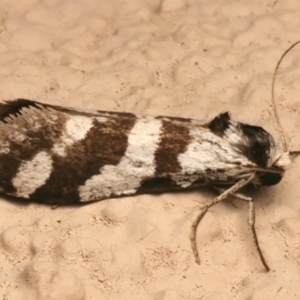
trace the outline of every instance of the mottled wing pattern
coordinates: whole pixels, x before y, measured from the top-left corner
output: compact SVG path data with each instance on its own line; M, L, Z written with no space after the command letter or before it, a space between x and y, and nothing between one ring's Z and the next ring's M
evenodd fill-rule
M247 143L237 142L243 138L237 129L241 127L240 123L231 122L229 114L225 113L208 122L181 118L145 116L137 116L133 114L99 111L87 111L48 105L24 99L19 99L0 104L0 188L3 193L17 197L45 203L71 203L86 202L141 193L155 193L192 188L206 184L232 184L251 174L251 167L260 166L265 168L269 153L263 148L266 157L261 161L261 155L254 157Z

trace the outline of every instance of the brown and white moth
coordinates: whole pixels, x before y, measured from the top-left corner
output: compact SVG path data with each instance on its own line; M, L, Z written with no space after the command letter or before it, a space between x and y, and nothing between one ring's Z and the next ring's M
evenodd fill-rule
M201 121L190 119L156 116L137 116L133 114L101 111L90 112L40 103L23 99L19 99L0 104L0 191L5 194L33 201L55 204L81 203L144 193L158 193L195 188L204 185L223 187L225 191L214 201L220 201L250 182L256 185L272 185L278 183L290 161L290 154L282 151L276 146L272 136L262 128L233 121L227 113L220 114L211 121ZM252 204L252 200L247 197L248 201Z
M295 152L282 151L275 143L271 135L261 127L249 125L232 120L227 112L219 115L209 121L159 116L142 116L126 113L99 111L87 111L46 104L24 99L18 99L0 104L0 193L32 201L55 204L83 203L117 197L147 193L159 193L196 188L205 185L210 185L219 189L222 193L202 210L193 225L191 241L196 261L200 262L196 244L196 227L208 208L230 196L249 202L250 209L249 220L257 249L265 269L269 270L258 244L254 226L255 220L254 207L252 199L236 193L239 189L248 184L268 186L276 184L280 181Z

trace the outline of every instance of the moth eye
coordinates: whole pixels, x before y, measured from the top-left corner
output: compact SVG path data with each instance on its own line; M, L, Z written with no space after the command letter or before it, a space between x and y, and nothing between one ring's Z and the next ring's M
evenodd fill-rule
M282 179L282 175L277 173L264 173L264 174L259 176L260 181L261 185L266 186L270 186L278 184L281 180Z

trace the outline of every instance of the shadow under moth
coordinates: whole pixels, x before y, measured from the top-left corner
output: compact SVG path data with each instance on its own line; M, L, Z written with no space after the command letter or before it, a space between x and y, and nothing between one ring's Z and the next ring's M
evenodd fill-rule
M260 249L255 230L255 215L253 200L237 192L240 188L251 183L256 186L269 186L279 183L292 157L299 153L282 150L276 145L272 136L261 127L241 123L231 119L229 113L223 113L208 121L173 117L138 115L127 113L100 111L89 111L50 105L23 99L18 99L0 104L0 191L4 194L31 201L55 204L83 203L117 197L147 193L159 193L196 188L205 185L211 185L219 191L220 195L202 209L192 226L191 241L196 262L200 263L196 242L196 230L199 222L210 207L230 196L249 203L249 223L261 261L267 272L269 268Z

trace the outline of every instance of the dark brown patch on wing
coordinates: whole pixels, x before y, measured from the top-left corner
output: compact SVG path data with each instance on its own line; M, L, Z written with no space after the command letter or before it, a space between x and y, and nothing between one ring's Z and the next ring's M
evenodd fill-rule
M213 133L221 137L223 136L225 131L229 128L230 120L230 116L228 112L226 112L217 116L211 121L206 125Z
M158 193L173 192L178 191L195 189L196 188L210 183L207 180L204 176L202 178L199 174L200 177L189 186L184 188L176 183L170 176L153 178L145 180L141 183L141 185L137 191L136 194L151 194L155 193L160 194Z
M148 179L143 181L137 191L137 194L156 193L162 193L168 191L182 189L176 184L177 183L170 178L172 177L163 177L159 178L154 178Z
M177 124L170 121L162 120L162 127L161 140L158 148L155 153L156 169L156 175L165 174L175 173L180 171L181 167L178 161L178 155L185 152L192 138L189 134L189 130L187 126Z
M78 190L79 186L83 185L87 179L94 175L99 174L99 169L105 165L117 165L125 153L128 145L128 134L137 120L133 118L122 118L111 118L107 123L100 122L95 119L92 127L86 135L84 139L77 142L67 149L65 158L57 155L53 155L53 170L50 176L44 185L37 189L29 198L36 201L41 201L49 203L73 203L80 202Z
M38 107L34 101L23 99L15 99L17 100L9 101L8 101L4 103L0 103L0 121L6 123L5 118L9 116L16 116L21 115L21 110L24 108L33 107L38 108Z
M13 195L15 191L12 181L16 174L23 160L30 160L38 153L42 151L50 151L54 144L61 135L67 118L62 114L58 114L55 124L52 122L48 122L42 114L39 121L40 127L35 129L30 125L26 132L26 138L21 142L17 142L7 139L9 143L10 152L6 154L0 154L0 187L3 192ZM7 130L13 132L14 128ZM4 126L11 126L10 123Z

